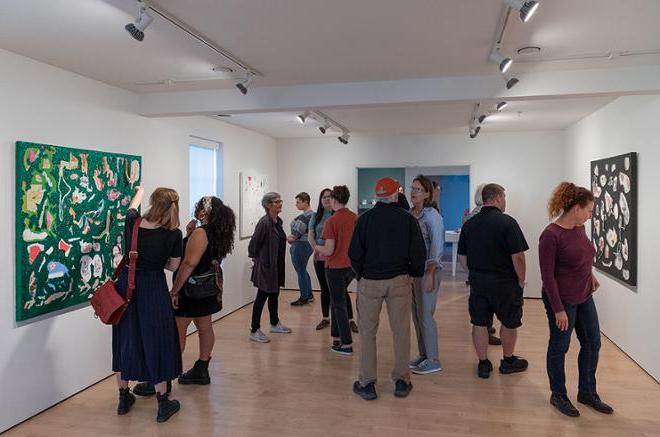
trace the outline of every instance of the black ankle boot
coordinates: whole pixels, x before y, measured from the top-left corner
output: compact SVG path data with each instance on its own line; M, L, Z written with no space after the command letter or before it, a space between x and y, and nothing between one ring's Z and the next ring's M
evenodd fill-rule
M169 400L169 394L157 394L158 407L157 418L157 423L162 423L166 421L180 409L180 404L178 400Z
M133 393L140 396L152 396L157 393L153 384L146 382L141 382L136 384L133 390ZM167 394L171 393L172 389L171 381L167 381Z
M210 359L207 361L200 360L198 359L195 363L193 367L189 370L181 375L178 380L178 383L182 385L189 385L193 384L202 385L208 385L210 382L210 376L208 371L208 367Z
M117 415L123 415L127 414L130 410L136 399L134 395L131 393L129 388L121 389L120 387L119 392L119 401L117 409Z

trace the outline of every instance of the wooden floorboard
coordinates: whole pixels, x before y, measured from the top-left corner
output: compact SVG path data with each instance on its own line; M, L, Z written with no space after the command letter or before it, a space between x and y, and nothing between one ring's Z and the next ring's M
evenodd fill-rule
M317 333L314 328L320 317L320 299L305 307L291 307L288 303L297 297L295 292L284 292L280 300L281 320L293 329L292 335L272 335L273 341L267 345L247 341L251 305L215 322L216 346L211 366L212 384L204 387L174 386L174 396L182 402L182 410L165 424L155 424L155 398L139 398L128 416L115 415L117 392L113 378L100 383L7 432L5 436L175 436L204 435L221 436L499 436L660 436L660 386L608 340L603 338L598 377L600 396L616 409L614 416L604 416L578 404L582 416L576 420L563 417L548 404L549 394L545 365L545 351L548 335L547 320L540 300L525 300L524 326L520 329L517 353L529 359L531 368L525 373L504 376L494 372L489 380L477 379L467 311L467 290L462 279L445 276L436 316L439 325L442 373L413 377L414 390L407 399L394 398L389 375L392 363L391 335L384 310L379 335L379 400L364 402L350 391L357 374L358 356L344 357L329 353L329 329ZM577 381L577 343L576 339L567 358L567 379L570 396L575 401ZM196 335L189 337L184 363L187 368L195 361L197 350ZM501 347L490 347L489 356L497 368L501 356ZM267 325L266 310L262 322Z

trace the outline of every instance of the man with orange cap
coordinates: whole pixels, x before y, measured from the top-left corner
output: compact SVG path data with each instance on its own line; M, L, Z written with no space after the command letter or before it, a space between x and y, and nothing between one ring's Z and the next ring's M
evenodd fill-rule
M355 227L349 250L349 256L358 280L358 322L361 342L359 380L354 382L353 391L367 401L378 398L375 388L377 369L376 337L383 300L387 306L388 316L393 335L395 361L392 377L395 384L395 397L406 397L411 391L409 364L410 354L410 323L412 287L411 277L424 277L426 254L425 244L417 221L410 213L397 206L399 183L394 179L387 177L376 182L375 191L378 201L374 207L360 216Z

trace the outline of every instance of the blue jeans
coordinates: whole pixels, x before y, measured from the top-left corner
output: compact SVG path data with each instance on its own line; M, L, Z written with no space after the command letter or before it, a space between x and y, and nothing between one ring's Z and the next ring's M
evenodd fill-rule
M547 372L549 377L551 392L563 395L567 394L565 383L565 355L569 349L571 335L574 328L580 344L578 359L579 380L578 387L579 392L588 393L596 393L596 373L601 343L598 316L594 301L591 296L584 302L578 305L563 303L568 319L569 325L567 331L561 331L556 325L554 312L545 293L543 293L543 298L549 323L550 333L547 355Z
M310 244L305 241L297 241L291 244L290 252L293 265L298 277L298 283L301 295L301 299L308 299L312 297L312 291L311 278L307 271L307 264L309 259L313 252Z

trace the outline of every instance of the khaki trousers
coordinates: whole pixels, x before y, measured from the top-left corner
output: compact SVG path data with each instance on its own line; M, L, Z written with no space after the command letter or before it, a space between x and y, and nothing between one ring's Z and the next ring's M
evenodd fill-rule
M391 279L383 280L375 280L361 279L358 283L357 307L360 342L360 360L359 381L362 387L377 380L377 357L376 336L378 329L382 304L385 300L393 338L395 362L391 380L395 381L400 379L409 382L410 378L409 368L410 350L410 324L412 287L411 278L407 275L402 275Z

